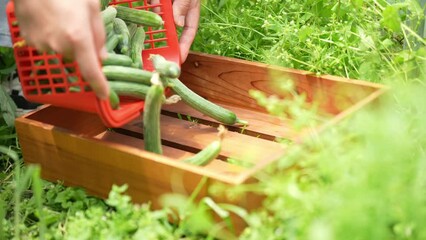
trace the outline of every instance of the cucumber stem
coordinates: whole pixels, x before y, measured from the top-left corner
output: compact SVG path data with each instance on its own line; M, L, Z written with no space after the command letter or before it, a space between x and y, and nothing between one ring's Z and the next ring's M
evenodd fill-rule
M227 132L227 130L223 125L219 125L219 127L217 128L219 132L218 133L219 141L222 141Z
M172 104L175 104L181 100L181 97L178 95L173 95L171 96L165 100L164 104L168 105Z
M240 124L245 126L249 125L249 122L245 120L237 119L236 122L236 124Z
M155 72L154 72L151 78L151 84L154 85L161 85L162 87L162 82L160 81L160 77L159 73Z

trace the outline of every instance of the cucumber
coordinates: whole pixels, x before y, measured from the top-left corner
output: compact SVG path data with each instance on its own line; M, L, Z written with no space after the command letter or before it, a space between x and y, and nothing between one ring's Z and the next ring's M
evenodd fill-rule
M179 65L174 62L166 60L163 56L156 54L151 54L149 58L152 62L155 69L162 77L174 78L178 78L180 76L181 70L179 66Z
M130 39L130 34L126 24L122 19L116 18L113 21L113 26L115 33L121 35L122 37L119 42L118 44L118 48L122 54L126 54L127 55L129 51Z
M119 81L111 81L107 83L109 83L110 89L114 91L118 96L122 96L131 97L142 100L145 100L150 87L150 86L140 84L136 83ZM175 104L181 100L181 98L177 95L173 95L169 97L163 96L162 99L162 103L168 105Z
M108 83L110 87L118 96L123 96L132 97L137 99L144 100L145 99L147 94L150 87L150 86L140 84L136 83L126 82L116 81L112 81Z
M168 85L172 88L174 92L182 98L182 100L195 109L208 116L224 124L231 125L238 124L242 124L246 125L249 124L245 121L238 119L235 113L231 111L213 103L205 99L194 92L183 84L179 79L175 78L169 78L168 81Z
M106 45L105 45L108 52L114 52L114 49L117 47L118 43L122 37L121 35L113 34L108 38L107 37Z
M110 39L114 34L115 36L115 32L113 30L109 32L108 32L106 36L106 40L107 42L109 38Z
M117 17L129 23L134 23L140 25L154 27L158 27L163 26L164 22L160 15L150 11L134 9L132 8L121 6L115 6L115 7L117 11Z
M32 78L36 76L37 75L41 74L42 71L46 71L44 70L37 69L39 70L35 71L31 71L30 76ZM44 64L44 60L39 60L35 62L34 66L42 66Z
M63 67L64 72L67 76L67 78L68 82L73 83L77 82L78 81L78 77L76 76L69 76L71 72L72 74L73 72L72 70L65 67L64 69ZM61 64L58 58L53 58L48 60L49 64ZM66 63L70 63L70 60L64 59L63 58L63 62ZM54 55L52 54L56 54L52 51L49 51L48 53Z
M220 153L222 146L222 141L224 136L226 132L226 130L223 125L220 125L218 129L219 129L219 139L214 141L211 143L206 147L196 154L191 157L184 159L183 162L192 164L200 166L203 166L209 163L216 158L217 158Z
M132 59L133 63L133 67L138 68L143 68L142 51L144 49L144 45L145 37L146 36L145 31L143 27L137 27L133 36L131 40L130 52L130 56Z
M113 23L110 23L106 25L105 28L105 32L107 37L110 36L111 33L113 33L114 26Z
M210 144L205 148L193 156L189 158L183 160L183 162L192 164L200 166L203 166L207 164L218 156L221 150L221 143L218 139Z
M112 53L108 53L108 54L107 58L102 61L102 65L105 66L113 65L118 66L126 66L130 67L132 64L133 63L131 58L125 55Z
M130 37L131 38L133 37L134 33L135 33L138 26L136 24L132 23L131 23L127 25L128 29L129 29Z
M118 94L114 90L110 88L110 94L109 99L111 107L111 108L115 110L119 108L120 100Z
M81 88L78 86L73 86L69 87L69 92L81 92Z
M102 70L107 79L112 81L116 81L135 82L140 84L149 85L151 84L151 80L153 73L145 70L133 68L132 67L116 66L104 66L103 65Z
M108 6L107 8L102 11L101 12L102 18L105 26L113 22L114 18L116 18L117 14L117 10L116 8L112 6Z
M143 115L143 123L144 145L144 149L153 153L162 154L161 136L160 125L160 118L161 108L163 100L164 94L164 88L161 82L160 82L158 73L154 73L151 81L152 85L150 87L145 100L145 105Z

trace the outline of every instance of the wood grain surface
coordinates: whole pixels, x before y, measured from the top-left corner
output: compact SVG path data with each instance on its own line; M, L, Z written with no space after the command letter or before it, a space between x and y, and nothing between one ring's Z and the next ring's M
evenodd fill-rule
M195 122L186 121L163 115L161 117L161 136L163 143L193 152L198 152L214 141L218 139L217 133L218 133L217 129L207 125L194 123ZM283 155L284 149L282 145L276 142L265 140L263 139L229 131L224 137L222 147L220 154L223 159L230 158L236 159L256 164L257 162L274 160ZM142 120L140 119L130 124L125 126L122 128L133 132L143 134L142 125Z
M345 110L358 101L371 94L383 86L382 85L357 80L353 80L332 76L318 76L306 71L285 68L259 63L223 57L200 53L191 53L182 67L182 73L180 78L189 88L208 99L220 103L236 106L242 108L255 110L265 112L263 108L258 106L255 100L249 95L248 91L252 89L259 90L269 94L276 94L285 97L289 97L286 93L280 92L274 83L284 79L290 79L294 82L297 92L306 94L308 101L319 103L323 113L337 114Z

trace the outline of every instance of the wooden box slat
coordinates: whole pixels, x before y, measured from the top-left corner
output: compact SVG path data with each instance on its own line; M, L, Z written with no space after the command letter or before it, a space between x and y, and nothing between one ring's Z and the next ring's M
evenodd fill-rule
M297 144L308 134L317 134L373 102L386 91L385 87L378 84L352 80L331 76L316 76L309 72L277 67L240 60L197 53L191 53L182 68L181 80L190 88L202 96L235 112L241 119L248 120L250 124L244 129L240 126L230 126L219 157L203 167L186 164L182 160L196 153L216 139L218 122L198 112L182 103L163 107L161 119L163 148L164 155L160 156L143 150L143 135L140 118L118 129L108 130L97 115L89 113L49 106L16 119L16 127L25 162L41 164L42 177L51 181L61 180L67 185L84 187L89 193L105 198L114 184L129 184L128 193L135 202L151 202L154 208L160 207L159 198L163 193L176 192L190 194L204 176L208 178L208 184L202 188L199 197L208 196L207 187L217 182L234 185L256 181L254 174L277 159L285 153L285 146L274 141L277 137L286 138ZM294 80L297 92L306 94L308 103L319 102L319 124L316 128L297 130L292 128L293 119L281 119L271 116L250 97L248 90L255 89L285 97L291 97L279 92L271 83L271 76L290 77ZM220 198L220 201L237 204L250 210L259 206L261 196L248 195L244 198L234 199ZM251 167L237 166L226 161L228 157L252 163ZM178 118L178 114L191 116L197 123ZM241 221L235 221L240 231L244 225Z
M182 149L187 149L190 151L198 152L214 141L218 139L217 135L218 131L214 128L207 125L200 124L189 121L185 121L171 117L162 115L161 118L161 126L162 128L161 135L163 142L168 142ZM220 154L222 158L232 158L246 161L254 163L260 159L267 161L270 159L275 159L283 154L283 148L282 144L255 137L249 136L235 132L229 131L223 140L222 149ZM142 119L122 128L138 133L142 133Z
M272 141L277 137L292 139L300 133L291 128L291 120L287 119L280 119L265 113L224 104L218 104L232 111L236 112L240 119L247 120L250 124L247 126L234 126L230 127L231 130L241 132L247 135L258 137ZM179 113L185 120L187 115L194 119L201 120L201 122L215 126L219 124L217 121L192 108L183 102L172 105L165 105L163 108L163 114L176 117Z
M139 149L143 147L144 141L141 139L117 133L115 132L107 131L95 136L95 138L108 142L119 144L123 144L134 147ZM235 165L231 165L221 160L217 159L208 164L208 169L211 171L216 172L223 175L227 175L231 177L235 176L240 173L244 170L243 168ZM163 145L163 155L177 160L178 161L185 159L194 155L192 152L182 151L184 150Z
M273 66L265 64L251 62L206 54L194 54L183 64L181 79L187 86L201 95L216 102L240 107L246 109L251 109L261 112L266 112L263 108L257 105L254 99L252 99L248 93L248 89L256 89L264 92L268 94L277 94L282 95L271 83L271 79L278 78L288 78L295 82L297 91L306 94L308 101L315 101L321 103L320 111L324 114L330 114L335 115L349 109L352 105L384 88L382 85L363 81L346 79L329 75L317 76L310 72Z

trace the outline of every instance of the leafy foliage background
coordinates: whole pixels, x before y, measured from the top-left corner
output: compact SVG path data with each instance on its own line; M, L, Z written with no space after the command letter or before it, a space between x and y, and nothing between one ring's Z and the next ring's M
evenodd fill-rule
M274 165L258 175L259 183L231 188L215 184L210 190L212 194L234 196L250 191L263 194L267 197L259 210L250 213L236 206L223 205L206 198L197 203L193 201L198 192L186 197L172 192L161 199L165 208L153 211L149 204L135 205L125 193L126 186L113 186L108 199L103 200L88 196L82 189L64 187L59 183L44 182L39 178L40 170L37 166L23 166L21 153L11 118L14 106L4 93L0 91L2 116L0 131L0 239L212 239L216 238L233 239L232 233L220 231L222 225L216 225L206 210L215 209L225 222L230 212L238 213L248 224L240 239L425 239L426 205L426 158L425 153L426 125L425 84L426 59L425 38L416 34L424 19L424 7L414 0L398 1L368 0L337 1L325 0L287 1L271 0L213 0L203 2L200 27L192 50L307 70L322 74L329 74L383 83L391 89L376 107L363 110L355 116L325 133L307 140L305 144L291 146L288 153ZM0 48L0 74L2 82L14 67L13 56L10 49ZM253 96L266 107L281 103L257 91ZM270 114L281 115L282 108L269 107ZM308 124L310 119L303 114L298 124ZM284 81L281 88L291 91L291 85ZM171 217L178 221L171 225L167 220ZM293 108L300 109L299 105L293 103Z

